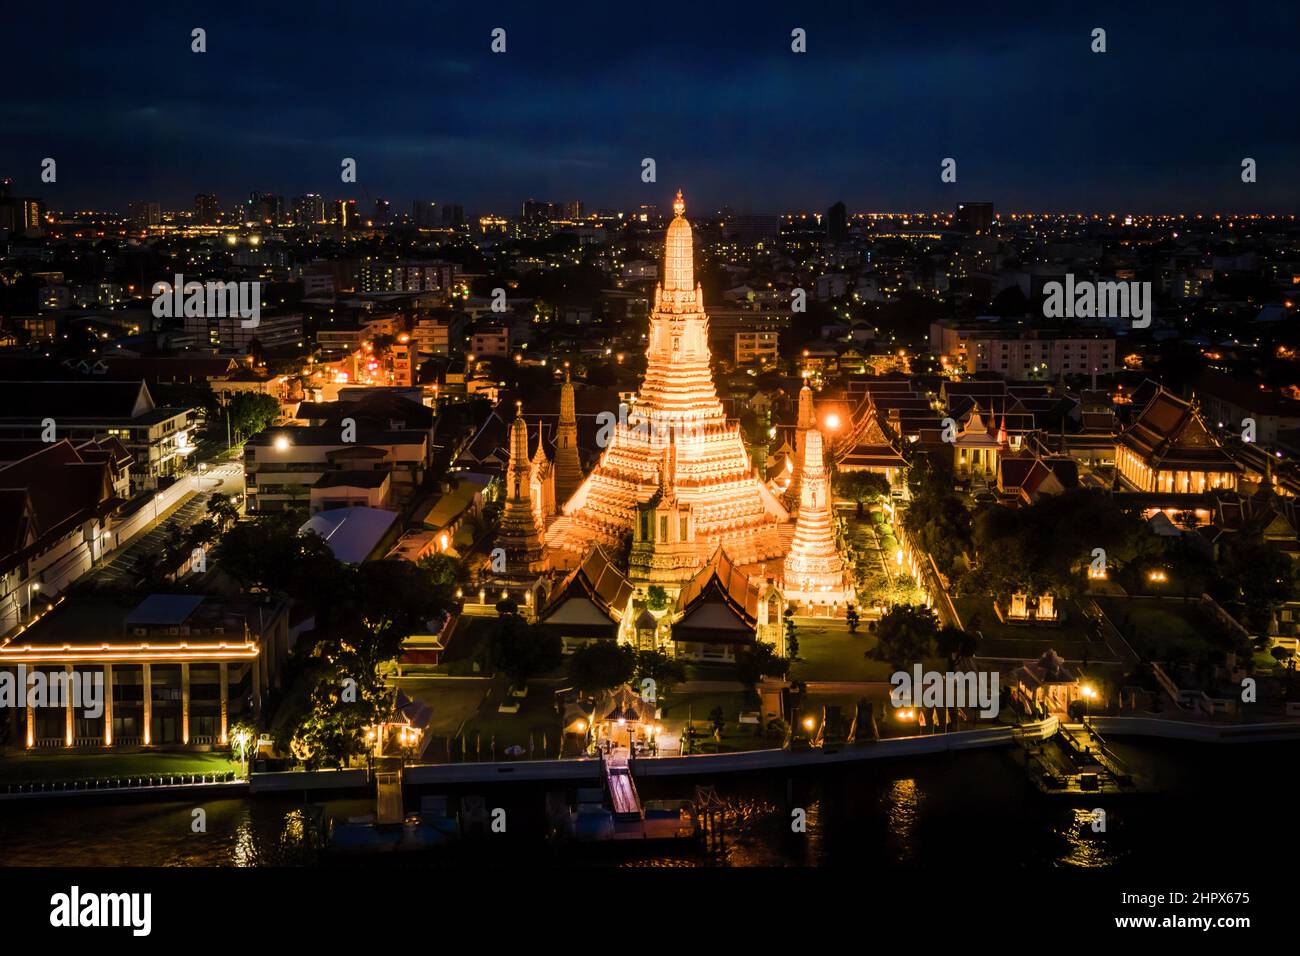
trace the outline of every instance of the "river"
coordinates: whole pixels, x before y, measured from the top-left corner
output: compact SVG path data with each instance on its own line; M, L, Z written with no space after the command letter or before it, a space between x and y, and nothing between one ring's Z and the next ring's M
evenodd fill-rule
M1268 833L1268 853L1293 859L1300 839L1275 823L1292 796L1287 787L1300 744L1199 744L1141 741L1115 744L1120 757L1161 786L1161 793L1095 800L1106 812L1105 833L1094 832L1092 806L1072 806L1038 794L1007 750L971 751L829 769L789 780L785 775L721 776L709 782L728 807L726 849L712 854L697 844L655 845L553 846L542 839L544 789L517 784L475 789L507 812L507 834L399 859L402 863L429 866L564 864L659 866L871 866L907 871L946 868L1041 870L1061 868L1150 868L1176 872L1184 866L1236 866L1242 833ZM298 845L305 812L301 801L275 798L83 804L72 798L56 802L7 805L0 815L0 863L9 866L263 866L314 862ZM657 779L640 782L643 799L690 797L697 782ZM368 800L327 802L325 814L340 818L373 810ZM796 833L790 823L797 809L807 818L806 832ZM203 809L204 829L196 833L195 809Z

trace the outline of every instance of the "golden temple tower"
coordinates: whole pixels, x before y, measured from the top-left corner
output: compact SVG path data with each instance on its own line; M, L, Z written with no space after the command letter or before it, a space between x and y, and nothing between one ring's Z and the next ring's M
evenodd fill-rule
M756 564L785 554L781 526L788 526L789 513L754 473L738 423L729 423L714 386L702 290L693 274L693 235L680 191L673 206L675 215L667 231L662 282L656 288L648 335L646 373L640 390L625 419L617 423L597 465L562 507L562 516L547 529L547 546L555 563L571 567L598 541L614 547L637 531L628 575L635 581L677 586L689 579L721 543L738 565ZM673 501L674 520L643 507L652 499Z
M813 392L805 379L799 394L794 456L794 465L789 486L785 491L784 502L787 507L798 507L801 493L801 481L807 433L815 427Z
M583 475L579 456L574 388L567 370L561 392L560 413L556 435L554 467L555 498L558 505L563 506L582 483Z
M799 490L800 501L793 542L784 564L784 594L787 601L805 605L845 605L853 594L846 580L844 563L836 544L833 525L830 479L824 463L822 434L817 427L807 429L804 440L804 457Z
M542 571L546 566L542 545L542 536L532 498L532 480L533 466L528 451L527 425L522 416L521 403L517 403L517 415L510 428L509 447L509 460L506 472L506 490L497 542L506 552L506 575L522 576Z

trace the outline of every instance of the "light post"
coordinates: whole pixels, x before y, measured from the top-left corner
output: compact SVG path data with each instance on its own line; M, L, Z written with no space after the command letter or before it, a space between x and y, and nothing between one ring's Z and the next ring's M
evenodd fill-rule
M247 748L252 735L245 729L238 730L233 738L239 752L241 764L241 774L246 777L247 775Z
M1084 685L1081 690L1081 694L1084 700L1085 708L1084 724L1087 725L1090 714L1090 701L1098 696L1097 691L1090 685Z
M28 607L28 618L30 619L32 615L32 592L40 590L40 582L29 582L27 587Z

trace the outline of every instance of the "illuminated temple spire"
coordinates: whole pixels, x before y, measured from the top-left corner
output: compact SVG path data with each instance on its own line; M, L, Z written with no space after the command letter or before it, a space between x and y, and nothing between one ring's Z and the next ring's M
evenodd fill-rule
M685 201L679 191L665 239L662 280L656 287L647 338L645 376L624 421L622 415L593 471L564 503L562 516L547 529L547 546L552 560L567 566L581 559L596 541L615 547L637 528L628 572L633 581L677 585L688 581L722 543L739 566L754 565L785 555L782 526L788 529L789 513L754 473L738 423L730 422L716 392L711 370L708 327L701 288L694 275L692 226L685 217ZM656 513L653 527L646 505L674 501L674 514Z
M812 390L805 379L799 394L794 454L794 464L790 483L786 490L784 499L787 506L792 508L798 505L800 499L806 436L815 427L815 416Z
M529 456L527 426L522 414L522 402L517 404L517 415L511 426L509 436L509 459L506 472L506 490L497 542L506 551L506 574L519 576L543 570L545 565L541 535L532 499L532 463Z
M563 506L582 483L583 475L578 450L578 444L574 388L566 368L564 383L561 390L560 411L555 447L555 496L557 504Z
M799 508L793 541L784 565L785 598L800 604L845 604L851 596L846 580L844 564L836 545L832 520L830 479L824 464L822 434L818 428L812 427L806 430L804 442L804 457L799 492Z
M668 228L665 246L663 281L656 289L650 324L646 374L637 405L659 422L671 425L712 417L719 405L709 363L708 320L703 307L702 288L695 282L693 267L693 236L690 224L684 217L685 203L679 190L674 206L675 216Z

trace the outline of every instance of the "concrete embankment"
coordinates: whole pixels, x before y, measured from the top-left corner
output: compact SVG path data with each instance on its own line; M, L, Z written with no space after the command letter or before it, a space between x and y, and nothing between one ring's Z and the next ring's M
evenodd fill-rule
M1263 742L1293 740L1300 740L1300 721L1285 721L1249 724L1225 724L1196 722L1149 717L1101 717L1090 718L1089 724L1105 737L1148 736L1179 740L1218 743Z
M263 793L311 792L321 797L336 792L341 793L371 788L368 773L365 769L349 770L328 770L255 773L250 776L250 793L255 795Z
M754 750L736 753L637 758L630 763L635 777L671 778L765 771L797 771L891 759L902 759L974 749L1009 746L1022 737L1044 739L1058 732L1059 721L1054 718L1017 727L999 726L966 731L897 738L826 748ZM364 769L254 773L249 781L162 787L38 791L0 795L0 800L76 798L175 800L200 794L205 798L273 794L309 794L316 800L373 794L373 783ZM598 786L602 765L596 757L558 760L508 761L407 766L403 772L403 785L429 787L512 782L565 783ZM1300 721L1247 724L1215 724L1136 716L1091 718L1089 724L1106 738L1138 736L1211 743L1240 743L1300 740Z
M88 801L100 800L107 802L119 801L126 802L145 799L162 801L194 798L198 796L204 799L221 799L245 797L250 791L249 782L237 780L220 782L130 787L83 787L56 789L57 785L52 784L50 788L0 793L0 801L19 801L73 799Z
M636 777L706 777L722 773L811 768L876 760L919 756L963 750L1011 745L1020 736L1047 737L1056 732L1059 723L1055 718L1014 729L1008 726L949 733L891 739L827 748L753 750L735 753L664 757L640 757L630 763ZM509 780L557 781L599 779L600 763L596 758L506 763L474 763L409 767L404 771L404 782L413 785L439 785L499 782Z

